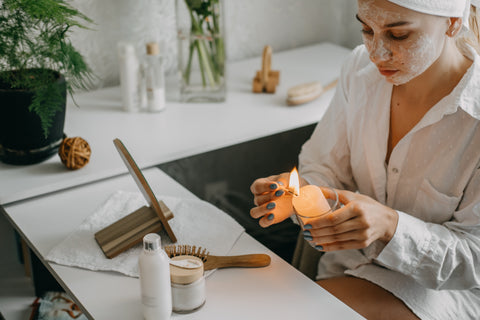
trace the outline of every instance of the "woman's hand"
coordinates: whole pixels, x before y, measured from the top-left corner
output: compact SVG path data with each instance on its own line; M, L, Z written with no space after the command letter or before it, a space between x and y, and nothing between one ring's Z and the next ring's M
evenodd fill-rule
M283 221L293 214L292 199L292 195L287 192L285 192L288 185L289 172L255 180L251 186L250 189L254 197L254 204L257 206L250 210L250 215L256 219L261 218L258 223L264 228Z
M323 251L331 251L349 249L361 249L366 247L376 240L380 240L386 244L390 241L394 234L398 223L398 213L394 210L378 202L367 196L344 190L336 190L340 202L344 206L313 221L305 226L304 235L305 239L316 245L316 248ZM327 188L322 188L324 195L328 198L335 198L334 194Z

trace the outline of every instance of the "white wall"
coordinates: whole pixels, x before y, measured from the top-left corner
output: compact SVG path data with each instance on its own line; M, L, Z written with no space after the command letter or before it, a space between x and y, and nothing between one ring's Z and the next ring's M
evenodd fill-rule
M324 41L328 41L352 48L361 42L360 28L354 17L357 7L356 0L224 0L227 59L231 61L261 55L264 45L270 44L275 52ZM120 40L133 41L141 51L145 43L152 40L163 40L166 45L166 54L167 70L169 74L176 70L176 39L175 16L175 0L70 0L71 4L96 22L90 27L94 30L75 29L72 34L72 42L80 51L99 78L94 87L112 86L119 84L116 44Z

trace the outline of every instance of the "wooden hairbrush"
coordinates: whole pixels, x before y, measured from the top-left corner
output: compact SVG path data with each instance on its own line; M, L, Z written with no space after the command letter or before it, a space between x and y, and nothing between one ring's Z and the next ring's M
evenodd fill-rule
M271 261L270 255L264 254L251 254L232 256L217 256L211 255L205 248L188 245L169 245L164 247L165 251L170 258L181 255L189 255L199 257L204 263L204 271L220 268L235 267L264 267L269 265Z

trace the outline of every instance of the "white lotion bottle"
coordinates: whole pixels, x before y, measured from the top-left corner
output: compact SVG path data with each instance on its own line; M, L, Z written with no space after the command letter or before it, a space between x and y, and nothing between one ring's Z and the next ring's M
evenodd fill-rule
M166 108L165 87L165 77L162 57L160 55L160 48L158 42L149 42L146 46L147 55L146 55L144 67L144 74L146 83L147 99L147 107L149 112L157 112L162 111Z
M138 112L141 106L140 87L140 63L133 44L124 42L120 42L118 45L119 71L120 75L120 82L123 110L129 112Z
M172 311L172 302L169 258L165 252L161 247L161 240L159 235L154 233L149 233L143 239L143 250L139 258L139 269L142 305L144 319L149 320L159 320L170 319Z

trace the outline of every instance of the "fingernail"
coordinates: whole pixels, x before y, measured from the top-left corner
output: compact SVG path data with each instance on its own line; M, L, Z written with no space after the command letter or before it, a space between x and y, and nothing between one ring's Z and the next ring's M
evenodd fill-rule
M323 246L319 245L317 245L314 247L318 250L323 250Z
M311 232L308 230L304 230L303 232L304 236L311 236Z
M271 209L275 208L276 204L273 202L271 202L267 204L266 208L270 210Z
M268 220L273 220L274 218L274 214L269 214L267 217Z
M306 224L304 227L304 229L311 229L312 227L312 225L310 224Z
M277 188L277 184L273 183L270 185L270 189L271 189L273 190Z
M283 190L279 190L275 192L275 195L278 197L283 195L284 193L284 191Z
M304 238L304 239L308 241L312 241L314 239L310 236L305 235Z

